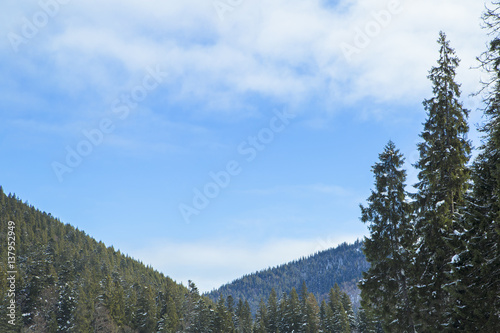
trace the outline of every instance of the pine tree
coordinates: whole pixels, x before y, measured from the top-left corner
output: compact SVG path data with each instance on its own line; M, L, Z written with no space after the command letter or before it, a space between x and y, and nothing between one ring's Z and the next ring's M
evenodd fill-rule
M321 331L326 333L335 332L334 314L332 308L328 305L327 304L325 300L323 300L320 307L320 323Z
M268 320L267 331L270 332L275 333L277 330L279 326L280 320L279 308L277 296L275 289L273 288L271 291L267 304L268 308L267 310L268 316Z
M57 304L57 312L58 332L64 332L73 331L75 310L76 308L76 291L73 282L74 276L73 278L74 271L72 266L72 262L67 261L62 270L58 284L59 288L59 300Z
M117 273L113 273L113 278L108 277L107 281L108 285L107 291L104 299L104 303L105 307L109 310L110 315L118 326L123 326L125 319L124 296L124 291L122 286L120 283L119 277Z
M362 333L377 333L377 322L374 315L372 310L370 309L369 304L364 304L366 305L359 308L357 314L357 332Z
M225 300L221 294L215 310L215 316L212 325L212 332L231 333L234 331L233 321L232 318L232 314L230 313L225 305Z
M287 304L286 308L286 312L284 320L287 322L287 326L290 332L302 332L303 317L300 303L298 295L295 288L292 288Z
M356 318L352 307L352 303L350 297L344 292L342 292L340 296L340 300L344 309L346 313L350 329L353 333L356 329Z
M420 170L418 175L419 181L415 186L418 190L415 205L417 217L416 228L418 239L415 259L416 277L413 287L416 294L417 326L420 331L437 332L449 326L450 310L453 304L449 291L451 267L450 263L457 246L453 241L453 236L460 228L459 218L463 211L470 172L466 165L469 160L471 148L466 138L468 130L467 118L468 112L459 100L461 92L455 80L456 69L460 61L450 46L445 34L441 32L438 41L440 48L440 56L437 67L432 68L428 77L432 83L434 96L423 103L428 116L421 137L424 141L417 146L421 157L414 167Z
M289 332L290 330L289 314L288 313L288 297L287 295L284 291L283 293L280 300L279 307L279 317L278 328L280 332Z
M254 329L254 333L267 333L267 328L269 324L267 309L266 305L263 299L261 299L256 313L255 320Z
M194 308L194 321L193 323L186 332L195 333L201 333L210 332L210 327L213 320L212 312L211 310L205 301L204 298L200 297L197 302Z
M156 325L156 306L153 293L152 288L147 286L143 287L137 286L138 290L137 308L136 313L135 322L135 326L140 333L146 333L151 332L155 329Z
M459 233L461 244L461 251L453 257L457 305L455 309L453 325L459 329L470 332L500 332L500 278L500 195L500 39L500 2L494 0L492 9L487 9L483 17L485 27L489 29L493 39L489 44L489 48L479 59L484 70L490 74L490 79L483 87L486 106L484 112L487 120L480 130L483 134L483 143L481 147L481 152L475 161L472 168L472 192L468 199L468 207L463 232Z
M303 323L307 323L307 303L308 293L307 286L305 281L303 281L300 289L300 293L299 297L300 301L300 312L302 317L301 320Z
M81 286L85 283L81 283L77 290L77 300L76 304L75 317L74 321L75 321L74 331L79 332L86 332L91 330L91 321L93 309L93 303L90 297L83 286Z
M320 326L319 317L319 313L320 309L319 308L318 303L313 293L309 293L305 302L305 328L304 332L309 333L314 333L319 331Z
M362 211L361 222L369 223L370 237L365 239L364 250L367 260L371 265L370 269L363 274L364 278L360 284L362 300L362 304L366 306L370 304L375 315L381 319L385 330L389 332L413 332L413 321L407 276L409 275L413 239L412 234L411 207L407 200L407 194L405 188L406 172L402 169L404 158L393 142L389 141L384 150L379 156L380 161L373 166L373 171L375 179L375 189L368 199L369 207L360 206Z
M252 331L252 327L253 321L250 307L249 302L245 300L244 302L240 299L238 303L236 312L238 319L239 326L238 328L238 332L243 333L251 333Z
M226 306L228 310L228 311L231 315L233 326L234 327L236 328L238 325L238 319L235 312L235 304L234 299L232 295L228 295L226 301Z
M183 316L181 324L182 330L183 331L187 332L191 331L195 321L197 314L196 312L198 301L200 297L198 289L195 284L195 283L190 280L189 279L188 284L189 292L185 295L185 299L183 303Z
M330 290L329 297L329 302L328 304L332 311L333 316L332 317L333 328L334 332L347 333L351 333L348 316L341 301L341 293L340 288L336 282L334 287Z

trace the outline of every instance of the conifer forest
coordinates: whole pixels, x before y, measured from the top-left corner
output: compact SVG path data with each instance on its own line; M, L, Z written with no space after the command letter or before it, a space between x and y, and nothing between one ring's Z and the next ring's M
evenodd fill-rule
M388 137L371 169L373 180L369 197L361 204L357 223L366 225L370 235L352 244L343 244L285 264L246 275L207 293L200 292L194 280L183 286L156 269L96 240L86 233L31 205L0 187L0 332L29 332L192 333L367 333L500 332L500 0L486 5L481 23L490 40L485 50L477 54L478 70L484 71L486 80L477 83L477 92L483 99L481 124L469 124L470 110L465 108L460 84L456 77L461 60L444 30L428 42L435 45L435 65L426 73L432 92L422 103L422 112L425 116L417 143L418 159L412 166L418 173L418 182L408 185L405 157L395 142ZM478 126L482 137L480 146L474 147L468 137L471 126Z

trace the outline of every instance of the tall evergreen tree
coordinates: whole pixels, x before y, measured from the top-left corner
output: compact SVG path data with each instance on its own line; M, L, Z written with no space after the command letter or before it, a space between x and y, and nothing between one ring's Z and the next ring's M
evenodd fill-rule
M134 323L136 327L140 333L145 333L152 332L155 328L157 323L156 316L156 305L154 301L154 297L153 293L152 288L147 286L143 287L137 286L138 290L138 294L137 307L136 315Z
M210 327L213 320L212 312L208 305L203 297L200 297L197 302L194 309L195 316L193 324L187 332L196 333L204 333L211 332Z
M244 303L240 298L237 307L236 312L238 319L238 323L237 332L242 333L251 333L252 331L252 327L253 321L250 307L248 301L245 300Z
M320 311L318 303L313 293L309 293L306 301L305 308L305 333L313 333L318 332L320 328L319 313Z
M359 307L357 314L357 332L362 333L378 333L377 327L378 323L370 307L370 305L365 303L365 306Z
M332 308L328 305L327 304L325 300L323 300L320 307L320 323L321 331L327 333L331 333L336 332L336 329L334 319L334 314Z
M212 325L212 332L231 333L234 331L233 321L232 317L232 313L230 313L225 305L225 301L222 295L221 295L217 304L215 312L215 316Z
M356 329L356 318L352 307L352 303L350 298L348 294L343 292L340 295L340 300L345 311L351 332L354 332Z
M303 316L302 317L301 307L298 295L295 288L292 288L288 300L285 314L284 319L287 324L288 330L291 332L298 332L298 333L302 332Z
M254 333L267 333L268 321L267 308L265 303L263 299L261 299L255 318L254 331Z
M472 168L472 182L473 186L469 201L465 222L464 231L460 233L462 244L460 253L453 257L452 261L455 267L455 273L457 305L455 309L453 325L464 331L485 332L500 332L500 326L500 182L500 1L494 1L491 8L487 9L483 17L485 26L493 37L488 49L479 59L484 70L490 74L490 79L483 88L486 106L485 110L486 122L481 129L484 143L481 147L481 152L475 161Z
M389 332L413 332L413 315L411 308L411 302L409 293L408 280L411 269L411 252L413 240L413 227L411 221L411 208L407 200L407 193L405 189L406 173L402 168L405 159L391 140L379 156L380 161L375 164L372 169L375 177L375 188L368 199L368 207L361 206L362 215L360 220L365 223L369 223L370 237L365 239L364 252L371 267L363 276L364 278L360 284L362 300L364 307L370 305L375 315L383 321L384 329Z
M306 333L316 333L319 329L319 307L317 301L313 293L308 293L307 287L305 282L303 282L300 292L300 309L302 326L300 331Z
M267 331L271 333L275 333L278 329L280 321L279 305L278 304L277 294L274 288L273 288L269 296L267 304L268 308L268 320Z
M336 283L333 289L331 289L329 295L329 304L328 304L332 311L333 317L332 316L333 330L334 332L347 333L351 333L347 312L346 312L341 300L341 294L340 287Z
M449 263L454 255L457 244L452 243L454 232L460 230L459 218L463 211L469 178L469 170L466 166L469 160L471 148L467 138L468 126L467 122L468 112L459 100L461 94L460 87L455 81L456 69L460 61L451 47L444 33L440 32L438 42L440 46L438 66L432 68L428 77L432 83L434 96L423 103L428 116L421 137L423 141L417 146L421 157L414 167L420 170L418 176L419 181L415 186L418 190L415 204L417 218L416 223L418 239L415 259L416 279L413 285L416 297L417 323L418 330L429 332L437 332L449 326L449 317L453 302L447 287L451 283Z

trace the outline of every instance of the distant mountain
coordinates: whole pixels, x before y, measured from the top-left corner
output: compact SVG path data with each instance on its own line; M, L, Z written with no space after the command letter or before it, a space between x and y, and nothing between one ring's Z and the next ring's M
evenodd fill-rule
M313 293L319 301L325 298L330 290L336 283L350 296L354 308L359 307L360 297L360 292L356 285L362 276L362 272L366 271L369 267L362 250L362 242L358 240L353 244L344 243L334 248L273 268L247 275L206 294L210 298L215 302L221 294L225 298L230 295L235 299L241 298L248 301L253 313L257 309L260 299L267 300L273 287L278 295L290 292L293 287L298 291L304 281L309 291Z

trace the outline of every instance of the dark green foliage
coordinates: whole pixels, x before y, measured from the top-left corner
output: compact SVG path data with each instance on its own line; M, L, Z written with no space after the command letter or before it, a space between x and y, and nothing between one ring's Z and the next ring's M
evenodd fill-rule
M453 324L457 329L473 332L496 332L500 331L500 262L500 104L500 36L499 32L500 20L500 2L494 1L491 9L487 9L483 17L485 26L493 37L488 49L479 59L484 70L491 75L484 87L486 107L484 111L487 122L482 126L483 140L480 153L473 165L472 172L472 191L469 195L466 215L463 221L464 225L463 232L458 233L460 244L457 254L452 260L455 270L453 276L456 282L455 295L457 305L454 309Z
M369 304L374 314L382 320L385 330L389 332L401 332L412 329L414 315L412 311L407 277L411 270L411 249L413 242L413 230L411 220L411 207L407 200L407 194L405 189L406 173L402 168L404 161L402 154L396 148L393 142L389 142L379 157L379 162L374 165L372 169L375 177L375 188L368 199L368 207L361 206L362 215L360 220L365 223L369 223L370 237L365 239L364 251L367 261L371 263L370 269L363 274L364 278L360 284L361 294L366 308Z
M250 307L248 301L243 301L240 298L237 306L236 309L237 323L236 330L239 333L251 333L252 331L253 325L253 321L251 312Z
M455 83L456 69L460 61L446 39L446 34L441 32L438 42L440 46L440 56L437 67L432 68L428 77L432 81L434 97L423 102L428 116L421 136L424 141L418 145L420 159L415 165L420 171L418 176L419 182L415 185L419 192L415 195L416 221L416 228L419 239L416 245L415 264L416 278L413 285L416 298L417 326L419 330L437 332L450 326L450 309L454 303L448 287L452 284L450 276L451 270L450 263L457 245L453 236L455 232L461 229L459 220L463 210L469 178L469 170L466 165L470 157L471 147L466 138L468 130L467 118L468 114L459 100L460 96L459 84Z
M356 322L357 328L357 333L374 333L383 332L381 326L375 316L369 302L365 302L363 306L358 309Z
M17 270L16 289L18 330L37 332L151 332L156 330L160 322L166 322L171 333L177 331L187 288L174 283L171 279L116 251L112 248L106 248L103 243L96 241L72 226L63 224L49 214L39 211L11 195L6 196L0 186L0 229L7 230L7 221L14 221L16 225L16 237ZM161 295L169 295L167 306L163 312L160 302ZM0 295L6 295L7 285L0 281ZM3 279L6 261L0 261L0 275ZM7 244L6 233L2 231L0 235L0 243ZM7 258L6 247L0 246L0 257ZM8 332L10 327L0 327L0 331Z
M40 212L11 195L6 196L0 186L0 209L3 213L0 217L0 227L5 228L9 220L16 221L16 230L23 237L17 237L18 271L18 324L12 332L109 332L113 333L186 332L248 333L259 332L318 332L323 323L320 319L319 307L315 295L309 292L304 282L299 295L294 288L279 300L274 290L270 293L268 304L261 300L254 320L249 302L240 298L235 306L233 295L226 299L221 295L216 304L200 295L196 285L190 281L187 288L177 284L167 277L120 253L91 238L73 227L63 224L49 214ZM353 312L349 298L338 286L330 291L336 297L326 303L333 324L336 319L343 332L350 332L349 319ZM344 244L337 250L345 256L336 257L336 262L341 269L340 260L354 258L360 247L359 243L351 247ZM3 280L0 284L0 292L5 296L7 285ZM5 262L1 262L0 274L5 277ZM12 331L2 323L1 332ZM6 256L4 247L0 247L0 255ZM0 233L1 241L5 241L5 233Z
M224 298L220 297L216 307L214 320L212 326L212 332L219 332L230 333L234 331L234 326L233 322L232 313L228 311L227 307L226 307Z
M271 291L268 301L267 305L268 307L268 323L267 328L268 332L276 332L279 326L280 320L280 315L278 305L278 301L277 294L274 288Z
M300 304L298 295L294 287L293 288L288 299L287 298L286 304L283 308L283 314L282 312L283 320L283 327L282 332L299 332L302 326L303 322L303 318L301 310L301 306Z
M390 206L391 198L387 198L385 174L377 170L381 163L374 168L377 189L369 199L370 206L363 209L362 221L372 223L371 236L365 243L365 251L368 260L372 265L362 284L363 307L358 312L357 328L358 332L379 332L376 321L379 316L386 331L403 332L500 332L500 326L500 163L500 2L493 2L494 9L488 9L484 15L485 25L494 37L487 52L479 58L484 68L491 76L483 90L486 94L486 122L481 129L484 135L480 153L469 170L468 165L471 149L466 137L468 129L466 120L468 113L459 101L460 95L459 85L454 82L456 68L459 62L444 33L439 34L440 58L437 66L431 70L429 78L433 84L434 97L424 102L428 117L421 136L424 141L418 145L421 160L415 165L420 171L413 203L415 221L407 226L415 225L415 239L404 234L394 237L399 231L391 230L384 221L412 222L410 216L402 209L404 194L399 195L398 203ZM328 308L323 302L320 313L324 330L335 323ZM402 275L392 267L397 258L404 258ZM399 305L394 297L400 289L408 291L399 300L409 300ZM407 308L411 310L406 317L414 320L414 326L410 321L403 325L402 316ZM405 285L400 277L406 277L406 288L400 288ZM391 244L398 244L397 249L390 249ZM405 177L399 177L402 185ZM381 155L381 161L388 159Z
M263 299L261 299L255 318L254 331L254 333L266 333L269 322L267 311L267 307Z

